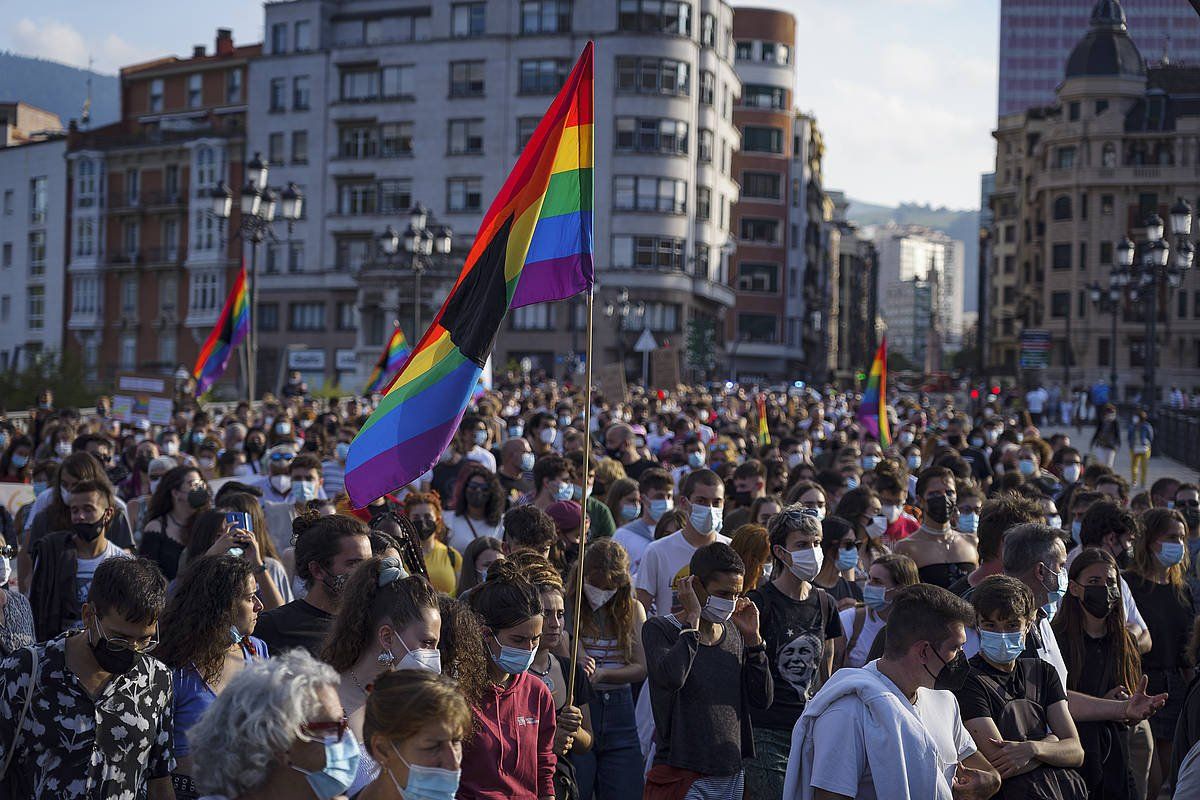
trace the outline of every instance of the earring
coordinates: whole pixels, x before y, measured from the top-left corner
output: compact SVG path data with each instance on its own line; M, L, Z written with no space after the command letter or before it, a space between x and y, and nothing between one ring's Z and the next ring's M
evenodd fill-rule
M395 661L395 657L390 650L384 650L378 655L377 660L380 666L384 668L391 668Z

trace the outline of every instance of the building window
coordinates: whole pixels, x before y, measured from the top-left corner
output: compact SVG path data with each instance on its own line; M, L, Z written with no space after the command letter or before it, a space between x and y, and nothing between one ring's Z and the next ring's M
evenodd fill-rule
M1104 144L1102 149L1101 166L1107 168L1115 168L1118 164L1118 160L1116 147L1113 143L1109 142Z
M294 23L294 37L293 42L295 51L307 51L312 48L311 33L312 26L310 20L301 20Z
M13 246L11 242L5 242L0 249L0 265L6 269L11 268L13 261Z
M450 63L450 97L483 97L485 88L484 77L485 61L458 61Z
M163 108L163 99L164 83L162 79L152 79L150 84L149 101L149 106L148 110L152 113L162 112Z
M616 151L623 152L657 153L671 155L685 155L688 151L688 127L686 122L669 119L618 117L616 121Z
M325 331L325 303L306 303L290 303L289 308L289 330L296 331Z
M701 45L705 47L716 47L716 17L708 12L701 15L701 31L700 35Z
M758 172L743 172L742 177L743 188L742 197L778 200L781 199L781 177L778 173Z
M292 132L291 158L293 163L302 164L308 162L308 132L304 130Z
M744 84L740 103L744 106L754 108L780 110L786 110L786 90L779 87L755 84Z
M451 33L454 38L468 38L479 37L485 35L486 3L482 2L474 2L470 3L460 3L452 6L452 20Z
M297 241L290 241L288 244L288 272L292 273L296 273L304 271L304 243Z
M699 100L701 104L713 106L715 91L715 75L711 72L707 70L701 70L700 74L699 93Z
M120 368L124 370L130 370L135 369L138 363L137 352L137 339L136 334L130 333L121 335L119 342L119 354L118 359Z
M645 304L645 313L641 315L629 315L622 320L622 330L629 331L639 331L646 329L657 332L676 332L680 329L679 325L680 309L679 305L675 304L655 302Z
M1101 195L1101 215L1112 215L1114 212L1114 195Z
M3 202L3 212L6 216L13 214L14 190L10 189L4 191Z
M97 277L79 276L72 283L72 314L91 315L98 312L98 281Z
M709 245L701 243L697 243L695 250L695 256L694 273L697 277L708 278L709 276L710 255L711 249Z
M174 313L177 307L178 282L174 276L168 275L160 278L159 289L159 308L161 313Z
M258 327L260 331L267 331L271 332L278 331L279 327L279 307L278 303L261 303L256 307L259 314Z
M166 365L172 365L176 363L176 337L174 333L164 332L158 336L159 363Z
M711 219L711 188L703 186L697 186L696 215L697 220L706 221Z
M336 309L336 329L342 331L352 331L358 329L358 321L357 308L354 302L344 302L337 302Z
M342 183L339 188L339 213L345 215L367 215L377 213L378 209L377 201L378 197L377 183L371 181L364 182L350 182Z
M778 339L778 319L776 315L756 313L743 313L738 315L738 336L741 341L760 343L775 343Z
M97 184L96 177L96 162L86 158L82 158L77 162L76 179L76 204L80 207L90 207L95 205ZM5 214L11 214L12 191L5 192Z
M572 0L524 0L521 4L521 34L566 33L572 29Z
M481 191L481 182L479 178L449 178L447 182L447 208L450 213L480 211L482 202Z
M1060 169L1069 169L1074 167L1076 150L1074 146L1065 146L1063 147L1058 147L1055 152L1055 168Z
M1101 241L1099 245L1099 263L1103 265L1111 265L1113 261L1113 243L1110 241Z
M243 74L242 69L238 68L229 70L226 74L226 104L238 104L243 102Z
M356 159L374 158L378 152L377 128L370 126L352 126L341 128L340 133L340 153L343 158Z
M371 239L362 237L345 237L337 239L337 257L336 266L340 271L356 272L363 268L371 259L374 253Z
M415 89L413 82L414 67L409 65L384 66L381 71L381 82L382 98L387 99L398 99L413 98Z
M277 274L280 272L281 252L281 245L276 243L267 243L264 248L265 254L265 270L266 274Z
M785 66L789 65L791 60L791 48L785 44L774 42L761 42L760 60L767 63Z
M88 217L84 217L76 219L75 232L75 255L80 256L91 256L95 254L95 219ZM11 253L11 244L6 246ZM6 261L4 267L11 266Z
M268 135L268 159L271 164L280 164L284 163L285 154L284 143L284 134L281 132L273 132Z
M742 150L748 152L761 152L779 154L783 154L783 129L772 127L752 126L746 125L743 130Z
M309 76L298 76L293 79L293 101L292 99L293 110L300 111L308 110L310 107L310 80Z
M552 59L534 59L520 61L519 93L524 94L553 94L559 91L568 76L570 68L570 63L564 60Z
M428 8L405 13L401 12L390 12L387 16L361 17L341 20L334 23L333 34L336 46L353 46L387 44L427 40L430 36L430 16Z
M1070 220L1072 217L1072 205L1070 196L1059 196L1054 202L1053 207L1053 219L1057 221L1064 220Z
M511 313L511 330L518 331L532 330L537 331L550 331L555 330L555 305L548 303L541 303L514 309Z
M753 41L740 40L735 43L735 60L740 61L748 61L753 59Z
M121 287L121 306L122 314L127 317L136 316L138 305L138 277L127 277L122 280Z
M539 117L522 117L517 119L517 130L518 152L525 148L535 131L540 121Z
M713 159L714 137L713 131L708 129L700 129L698 136L698 158L700 163L711 163Z
M188 75L187 94L187 104L189 108L199 108L202 104L202 88L203 76L198 73Z
M411 179L399 179L381 180L379 184L380 199L379 208L380 213L386 214L404 212L410 210L412 206L412 184Z
M269 110L273 112L281 112L286 110L286 79L281 77L271 79L269 87Z
M396 157L413 155L413 142L412 123L408 122L386 123L380 127L380 152L382 157Z
M686 213L687 184L684 180L646 176L616 176L614 186L614 208L619 211L643 211L676 214Z
M775 244L779 244L779 220L755 218L742 218L740 229L740 239L747 242Z
M39 176L31 179L30 184L30 224L39 225L45 224L48 204L48 180L46 176Z
M28 234L28 243L29 275L34 276L44 275L46 265L46 231L33 231Z
M197 196L207 193L218 182L218 167L216 151L212 147L202 146L196 150L196 175L195 186Z
M620 0L618 14L618 29L624 31L672 34L691 36L691 4L689 0Z
M1057 270L1062 269L1070 269L1071 265L1071 255L1072 248L1070 244L1065 243L1054 244L1052 248L1052 268Z
M196 212L191 232L191 249L196 252L213 251L217 246L217 226L213 215L204 208Z
M659 58L617 57L616 61L617 79L617 90L623 92L685 96L689 95L689 66L686 62Z
M779 265L771 263L741 263L738 268L737 289L741 291L776 294L778 290Z
M477 155L483 153L483 142L482 135L483 123L482 119L449 120L448 149L448 155Z
M220 292L222 286L221 273L213 271L210 272L191 273L191 280L189 308L194 312L202 313L216 312L221 301Z
M1052 318L1067 318L1070 314L1070 292L1051 292L1050 314Z
M286 23L276 23L271 26L271 50L273 54L285 53L287 48L287 31L288 27Z
M646 236L619 236L613 236L612 260L614 268L635 269L652 269L672 271L684 271L685 242L682 238Z

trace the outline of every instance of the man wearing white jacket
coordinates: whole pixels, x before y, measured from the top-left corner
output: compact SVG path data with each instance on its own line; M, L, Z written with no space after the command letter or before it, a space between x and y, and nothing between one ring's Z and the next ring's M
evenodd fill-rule
M794 729L783 795L783 800L833 800L843 798L866 800L984 800L999 790L1000 776L977 750L963 723L952 690L960 686L970 670L962 650L966 626L976 623L973 607L942 588L920 583L895 593L883 657L860 669L848 668L837 671L807 704Z

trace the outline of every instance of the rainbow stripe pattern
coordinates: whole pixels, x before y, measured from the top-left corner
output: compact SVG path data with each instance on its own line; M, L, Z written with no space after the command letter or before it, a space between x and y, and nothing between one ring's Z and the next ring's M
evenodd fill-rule
M548 109L484 217L457 280L436 316L387 388L380 403L353 441L346 462L345 486L353 504L359 507L410 483L434 465L450 441L469 402L503 319L511 308L564 299L591 288L593 281L593 43L589 41L564 85Z
M766 403L765 396L760 392L756 397L756 402L758 421L758 443L761 445L767 445L771 444L771 437L768 425Z
M887 346L885 337L879 347L873 361L868 377L867 385L855 417L864 427L869 435L877 439L882 447L890 446L891 440L886 404L887 382Z
M395 322L393 331L389 338L384 350L369 377L364 393L368 395L381 390L386 383L386 379L397 372L412 349L399 324Z
M226 370L230 356L248 333L250 320L250 306L245 267L243 263L215 326L201 348L192 373L195 380L195 397L201 396L219 379Z

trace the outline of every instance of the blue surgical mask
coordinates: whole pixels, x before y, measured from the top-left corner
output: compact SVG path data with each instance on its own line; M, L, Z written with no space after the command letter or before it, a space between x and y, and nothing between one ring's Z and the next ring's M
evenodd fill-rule
M652 499L649 503L649 515L652 521L657 522L667 513L673 510L673 502L668 499Z
M711 507L694 505L689 516L689 520L693 528L701 534L720 533L723 523L723 509L718 507Z
M851 476L846 478L846 486L847 490L853 490L859 487L859 481L857 477Z
M528 472L532 470L535 464L536 458L532 452L524 452L521 457L520 467L522 472Z
M621 517L624 522L629 522L635 519L641 515L641 506L638 504L624 504L621 508Z
M880 461L880 457L873 455L870 455L861 457L861 464L864 471L869 471L874 469Z
M849 570L854 568L858 565L859 555L857 549L852 548L848 549L839 549L836 561L836 565L839 572Z
M385 767L396 789L405 800L454 800L461 780L461 770L451 770L411 764L401 756L394 744L389 743L394 753L408 769L409 774L405 786L401 787L391 770Z
M703 452L691 452L688 456L688 465L693 469L698 469L704 466L705 461Z
M572 499L578 502L582 501L583 497L583 490L581 486L572 484Z
M863 588L863 595L865 604L874 611L878 613L891 604L886 599L887 588L867 583Z
M474 443L478 446L482 446L487 443L488 434L486 430L477 430L474 434Z
M919 470L922 464L922 458L918 455L909 455L907 458L908 467L910 471L914 471Z
M979 521L979 515L973 512L969 513L960 513L958 519L957 530L962 533L968 533L972 534L977 532Z
M335 446L335 455L337 460L344 462L348 456L350 448L350 443L340 442Z
M1031 459L1023 459L1019 461L1019 470L1020 474L1027 477L1033 475L1037 470L1037 463Z
M494 635L493 637L500 649L500 656L492 656L495 663L510 676L520 674L528 670L533 662L536 651L502 645Z
M293 764L289 766L305 775L310 786L320 800L329 800L345 793L353 783L356 776L361 755L359 746L353 732L347 728L339 742L331 735L323 740L325 751L325 766L320 770L310 772Z
M49 484L44 481L34 481L32 484L32 488L35 496L38 496L47 489Z
M980 650L987 659L995 663L1004 664L1012 663L1025 651L1025 635L1021 632L998 632L982 630L978 632L980 637Z
M1066 569L1060 569L1055 575L1055 584L1053 588L1047 587L1047 605L1056 605L1061 601L1067 590L1068 578Z
M573 485L569 483L559 483L554 489L554 499L557 501L564 501L572 499L573 493Z
M17 453L12 456L11 461L12 465L18 469L25 467L28 462L28 456Z
M1081 537L1082 521L1078 519L1073 521L1071 528L1071 535L1074 542L1078 545L1081 543Z
M1182 560L1185 552L1183 543L1169 541L1165 541L1160 544L1160 549L1156 552L1156 556L1159 561L1164 567L1169 568L1179 564Z
M520 438L523 434L523 426L510 426L508 429L508 434L509 438Z

